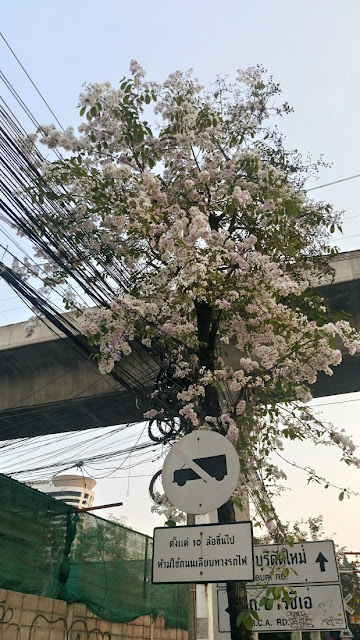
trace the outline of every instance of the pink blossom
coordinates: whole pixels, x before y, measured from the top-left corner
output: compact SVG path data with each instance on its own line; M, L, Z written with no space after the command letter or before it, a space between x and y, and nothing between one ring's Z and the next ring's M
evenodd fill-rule
M246 204L251 201L251 197L250 193L246 190L243 190L238 186L234 188L233 195L233 200L236 204L241 206Z
M152 409L145 412L143 413L143 417L147 419L151 419L155 417L158 413L158 411L154 409Z
M235 443L237 442L239 435L239 429L234 425L236 424L231 424L226 434L226 437L230 442Z
M200 172L198 176L199 180L204 183L205 183L209 182L210 178L210 174L208 171L204 170L205 171Z
M133 59L130 63L130 71L132 75L136 77L136 76L141 78L145 76L145 72L143 68L137 61Z
M225 310L229 310L231 307L231 303L227 300L219 300L219 299L215 301L215 304L221 309Z
M252 235L251 235L246 238L245 238L243 242L244 246L246 249L250 249L254 247L257 241L257 240L256 236Z
M245 411L246 407L246 403L245 400L240 400L237 405L236 407L236 411L237 415L242 415Z

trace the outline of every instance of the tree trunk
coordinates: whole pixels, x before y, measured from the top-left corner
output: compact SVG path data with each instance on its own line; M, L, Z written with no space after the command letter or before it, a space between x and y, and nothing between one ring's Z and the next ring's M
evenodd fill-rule
M218 328L219 318L205 301L196 302L198 336L200 345L198 354L200 366L205 367L212 372L215 367L215 353L216 339ZM252 634L242 625L238 627L236 621L239 613L248 608L245 583L241 582L227 582L227 591L229 606L228 610L230 616L231 640L251 640ZM205 395L203 403L203 418L207 415L219 418L222 412L219 394L216 388L209 384L205 389ZM233 502L230 500L218 509L218 518L220 523L227 523L236 522L235 512Z
M244 625L236 626L236 620L239 614L248 607L246 587L244 582L227 582L227 592L229 605L228 610L230 618L231 640L251 640L252 636L251 631L247 630ZM231 499L217 510L219 523L223 523L236 522L234 506Z

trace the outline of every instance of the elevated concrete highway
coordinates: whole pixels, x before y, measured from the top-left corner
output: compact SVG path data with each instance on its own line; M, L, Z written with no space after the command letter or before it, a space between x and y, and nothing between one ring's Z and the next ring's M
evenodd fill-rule
M24 329L26 322L0 327L0 440L73 430L77 430L140 421L146 408L143 397L135 398L133 393L118 383L110 376L100 374L95 363L73 347L69 339L65 337L60 338L44 325L37 328L30 339L25 339ZM324 282L319 289L329 301L330 307L335 311L345 311L353 316L356 326L360 330L360 250L338 255L334 260L335 278L334 283ZM336 395L360 390L360 357L345 356L342 364L334 369L333 377L320 374L313 390L315 397ZM124 362L130 378L136 379L150 391L155 379L154 365L136 354L126 358Z

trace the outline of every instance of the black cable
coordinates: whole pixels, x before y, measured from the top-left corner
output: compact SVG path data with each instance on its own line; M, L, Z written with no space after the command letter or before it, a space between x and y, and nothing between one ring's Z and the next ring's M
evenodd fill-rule
M340 179L327 183L307 189L306 188L306 192L307 192L323 188L330 186L347 181L355 179L360 177L360 174L355 175Z
M333 402L324 403L313 405L312 408L322 407L323 406L338 405L346 403L356 402L360 402L360 398L354 398L356 399L341 400Z
M40 97L51 113L62 130L64 130L61 124L57 118L55 114L51 108L38 88L21 62L2 33L0 33L0 35L3 40L10 51L22 69Z
M359 237L360 235L360 234L356 234L348 236L344 236L337 238L328 240L330 241L328 242L339 242L343 240L350 239L355 237Z
M86 432L86 443L84 449L84 443L81 437L84 432L67 433L58 438L39 436L35 439L30 437L26 440L15 441L14 446L8 448L4 448L0 453L0 465L3 469L10 465L13 470L14 462L18 468L20 458L28 456L23 464L36 464L36 460L47 461L62 456L69 452L75 453L80 459L86 449L102 441L102 450L105 450L103 441L117 435L123 431L134 426L131 422L117 427L107 433L95 434L90 435ZM66 442L75 437L81 441L47 452L45 447L53 447L59 441L64 441ZM35 450L40 453L36 456L31 456L31 452ZM113 447L115 443L111 442L106 445ZM126 437L123 444L127 442ZM91 431L98 431L98 428ZM17 450L20 449L20 456ZM15 460L13 462L13 456L15 456Z

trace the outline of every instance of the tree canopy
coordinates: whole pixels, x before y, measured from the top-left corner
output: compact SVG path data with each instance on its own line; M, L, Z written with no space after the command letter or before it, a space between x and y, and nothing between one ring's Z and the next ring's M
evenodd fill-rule
M123 78L116 89L108 83L87 85L80 97L80 114L84 119L76 135L72 127L61 133L52 125L39 128L40 141L50 148L64 148L66 156L41 167L39 178L32 192L33 200L54 202L54 208L41 216L43 224L57 240L59 252L69 235L77 245L80 259L121 274L123 286L114 285L111 305L85 310L71 293L66 300L69 307L77 310L83 330L91 343L97 345L100 372L111 372L115 362L131 353L133 340L138 337L146 347L162 346L167 381L153 390L150 409L143 416L153 421L178 420L177 435L193 429L216 429L228 437L239 451L243 477L256 469L269 490L284 474L269 459L287 437L339 446L346 463L359 465L351 438L316 419L306 404L312 397L308 386L314 383L320 370L332 376L332 368L342 361L341 344L353 354L360 350L360 337L347 321L332 316L325 302L312 287L329 269L329 259L335 252L328 243L332 233L340 227L340 215L328 204L308 198L305 188L306 179L317 171L320 163L304 162L296 151L288 152L275 122L292 109L280 100L280 87L259 67L239 71L233 83L220 77L208 88L202 88L190 72L173 74L161 84L146 80L143 68L132 60L130 78ZM68 274L49 261L47 284L67 280L75 258L68 256ZM67 213L59 214L59 203Z
M123 78L116 89L108 83L87 85L80 97L80 116L84 119L76 134L71 127L61 132L52 125L39 127L38 136L47 147L66 152L54 162L40 163L33 138L23 146L23 153L29 157L38 178L26 193L38 207L36 218L29 216L28 236L43 235L37 245L46 287L68 282L65 304L77 314L81 329L96 352L100 372L109 373L132 352L134 343L140 341L147 351L161 353L158 379L149 397L149 408L144 414L150 430L155 423L166 445L194 429L216 430L233 442L240 458L241 476L233 501L242 503L244 486L253 492L256 504L272 535L278 537L280 524L268 498L280 489L285 474L275 463L273 454L282 451L286 438L338 447L344 463L360 466L351 437L320 421L307 404L319 371L329 375L341 361L344 347L352 355L360 351L360 336L344 317L332 314L314 286L332 271L328 261L336 252L329 242L335 229L341 230L341 216L329 204L311 199L306 192L306 181L322 164L303 160L296 151L287 151L276 122L292 110L281 98L280 88L261 66L238 72L233 82L222 76L206 89L190 73L173 72L163 83L147 81L142 67L135 61L130 62L131 78ZM247 609L245 586L227 583L232 637L237 638L237 621L251 629L253 613ZM100 280L108 295L94 308L85 308L71 286L74 269L79 283L93 271L95 292ZM235 519L232 500L218 510L220 523ZM173 511L163 496L156 495L158 510L173 518ZM309 478L328 486L332 483L308 468ZM340 489L339 499L343 499L346 489Z

